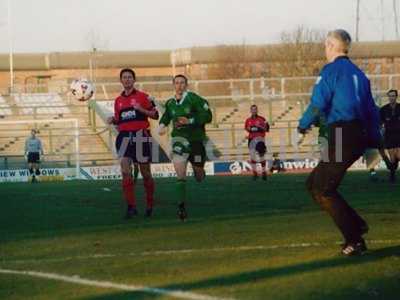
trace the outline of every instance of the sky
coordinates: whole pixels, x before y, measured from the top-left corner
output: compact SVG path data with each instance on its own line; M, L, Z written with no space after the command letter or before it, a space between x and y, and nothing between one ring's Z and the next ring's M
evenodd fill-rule
M121 51L164 49L176 49L188 47L228 44L267 44L279 42L283 31L290 32L302 25L307 28L325 31L336 28L347 29L354 37L356 18L356 0L187 0L8 0L11 4L11 27L7 23L7 0L0 0L0 53L7 53L9 49L9 28L11 28L13 49L17 53L68 51L88 51L93 47L103 50ZM360 0L360 40L392 40L396 38L394 17L392 0Z

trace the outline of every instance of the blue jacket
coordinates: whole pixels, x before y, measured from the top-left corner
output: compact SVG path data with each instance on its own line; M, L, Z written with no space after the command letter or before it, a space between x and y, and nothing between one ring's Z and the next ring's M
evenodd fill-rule
M381 140L379 110L375 104L371 91L370 82L366 75L356 65L352 63L348 57L342 56L335 59L335 61L324 66L317 80L313 90L310 103L299 122L299 128L308 130L318 117L323 117L326 121L328 125L340 121L345 121L360 120L364 126L370 144L374 144Z

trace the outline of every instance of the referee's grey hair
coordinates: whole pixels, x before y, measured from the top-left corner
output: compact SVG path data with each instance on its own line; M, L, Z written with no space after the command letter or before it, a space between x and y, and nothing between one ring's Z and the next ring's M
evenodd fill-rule
M352 40L350 34L346 31L342 29L335 29L337 30L330 31L327 36L335 39L339 41L341 45L341 49L344 53L348 54L348 52L349 52Z

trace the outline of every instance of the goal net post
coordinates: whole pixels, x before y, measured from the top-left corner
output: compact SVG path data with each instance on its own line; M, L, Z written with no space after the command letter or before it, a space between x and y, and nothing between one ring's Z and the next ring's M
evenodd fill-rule
M80 136L79 123L78 119L70 118L72 119L37 119L0 121L0 144L1 156L8 161L8 169L26 168L26 163L24 160L25 141L30 136L32 128L37 131L36 136L41 140L44 153L41 168L53 168L68 169L68 179L80 179Z

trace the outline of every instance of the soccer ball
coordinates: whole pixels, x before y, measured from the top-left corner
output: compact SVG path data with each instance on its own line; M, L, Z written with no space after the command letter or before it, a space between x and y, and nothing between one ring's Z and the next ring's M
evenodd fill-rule
M90 99L93 96L94 92L94 87L92 83L88 80L83 78L81 79L77 79L72 82L70 86L70 90L73 96L79 101L86 101Z

